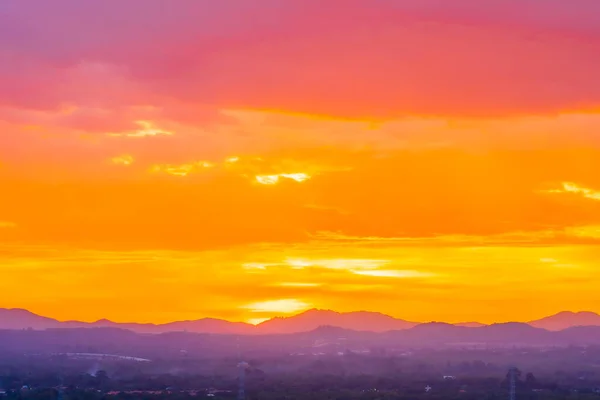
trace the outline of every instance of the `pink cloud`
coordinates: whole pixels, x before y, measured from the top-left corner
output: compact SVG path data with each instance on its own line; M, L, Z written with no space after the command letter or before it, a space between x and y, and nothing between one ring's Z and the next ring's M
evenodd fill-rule
M598 3L591 0L564 1L548 0L474 2L470 0L447 2L428 0L333 0L326 3L314 0L264 1L230 0L213 1L181 0L167 7L157 0L93 1L58 0L50 3L42 0L7 0L0 18L2 58L10 61L0 66L0 103L17 107L51 109L68 102L99 108L152 105L176 109L175 103L208 107L271 108L338 116L389 118L410 114L461 115L494 115L546 113L561 110L594 108L600 104L600 83L595 77L600 67L600 15Z

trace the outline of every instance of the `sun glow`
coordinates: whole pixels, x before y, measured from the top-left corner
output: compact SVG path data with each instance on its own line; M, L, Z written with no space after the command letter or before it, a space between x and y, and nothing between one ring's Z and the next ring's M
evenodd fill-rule
M593 24L600 1L479 1L477 9L453 5L470 1L299 1L169 1L169 12L139 12L128 1L37 1L47 7L31 7L28 1L0 0L0 23L32 28L0 43L0 307L15 307L65 320L106 318L130 322L164 322L212 317L244 322L304 310L306 306L347 311L368 308L412 320L526 321L565 309L600 311L600 84L592 71L600 71L600 24ZM98 23L99 4L117 16L108 28ZM536 18L522 18L523 2ZM252 2L252 16L240 11ZM323 3L334 18L323 18ZM66 3L78 5L65 14Z
M252 325L258 325L266 321L270 320L270 318L251 318L246 321L246 322Z
M253 303L246 305L242 307L256 313L261 313L265 312L270 313L276 312L277 313L293 313L309 309L311 305L302 301L295 299L281 299L277 300L271 300Z

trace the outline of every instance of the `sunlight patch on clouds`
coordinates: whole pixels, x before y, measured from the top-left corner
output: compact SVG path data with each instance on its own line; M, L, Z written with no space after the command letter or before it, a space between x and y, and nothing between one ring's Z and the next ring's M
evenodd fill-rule
M313 264L309 261L301 259L289 259L285 261L287 262L286 263L294 269L302 269L313 266Z
M135 121L136 124L140 126L140 129L131 132L121 133L109 133L108 136L119 137L138 137L161 136L170 136L174 134L169 131L163 130L155 127L151 121L139 120L141 121Z
M231 156L233 157L229 157L224 161L227 163L231 163L229 164L236 163L240 160L240 158L236 156Z
M370 246L408 246L412 247L451 246L455 247L490 246L500 246L522 244L532 244L550 242L569 235L573 236L568 227L566 230L560 229L552 229L533 231L519 231L488 235L475 235L463 234L431 236L401 237L353 236L337 232L321 231L310 235L313 240L342 244L348 246L357 246L361 245Z
M295 173L291 174L280 174L281 177L294 180L298 182L303 182L311 178L310 177L310 176L305 173Z
M434 276L434 274L413 270L350 270L354 274L375 277L403 278L426 278Z
M0 221L0 228L15 228L18 226L15 223L6 221Z
M300 183L306 181L312 177L305 173L281 173L283 174L260 175L256 175L255 178L258 183L265 185L274 185L280 182L281 178L293 180Z
M303 311L311 307L311 305L305 302L295 299L280 299L278 300L271 300L259 302L252 303L242 306L242 308L247 309L253 312L269 312L288 313L292 313L296 312Z
M161 164L152 166L151 171L157 173L165 173L171 175L183 177L187 176L192 173L205 169L211 168L215 165L207 161L199 161L197 162L177 165L169 164Z
M278 286L284 287L301 288L305 288L318 287L323 285L320 283L300 282L281 282L275 285Z
M133 164L134 160L134 158L130 155L124 154L126 155L122 155L111 158L111 161L113 164L127 166Z
M600 239L600 226L583 226L579 227L575 227L565 228L565 232L569 235L581 238Z
M389 263L389 260L369 259L322 259L318 260L298 259L287 259L285 263L295 269L301 269L310 267L331 269L336 270L344 270L363 269L367 270L372 269L376 269Z
M600 192L589 188L582 187L572 182L562 182L562 189L556 189L547 191L550 193L569 193L581 195L585 198L593 200L600 201Z
M263 271L267 269L267 267L277 265L279 264L267 263L249 262L251 263L246 263L242 264L242 268L246 269L247 270L255 270Z
M279 176L277 175L257 175L256 178L257 182L264 185L273 185L278 183L279 181Z

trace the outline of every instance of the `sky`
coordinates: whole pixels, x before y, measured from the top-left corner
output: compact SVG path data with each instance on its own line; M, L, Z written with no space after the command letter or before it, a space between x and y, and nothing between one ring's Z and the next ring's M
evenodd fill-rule
M600 312L600 79L600 3L596 0L260 0L53 0L2 0L0 10L0 307L17 307L60 319L160 322L211 317L255 323L277 315L291 315L311 308L376 311L413 321L482 322L527 321L565 310Z

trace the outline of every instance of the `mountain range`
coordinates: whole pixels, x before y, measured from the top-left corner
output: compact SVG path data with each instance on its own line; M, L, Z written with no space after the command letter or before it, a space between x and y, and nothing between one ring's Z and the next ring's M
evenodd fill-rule
M439 325L438 323L430 323L422 324L392 317L381 313L364 311L343 313L327 310L312 309L290 317L277 317L256 325L240 322L232 322L220 319L206 318L196 320L172 322L164 324L124 323L114 322L104 319L92 323L77 321L62 321L38 315L23 309L12 309L0 308L0 329L11 330L21 330L26 329L41 330L63 328L118 328L145 334L157 334L171 332L181 332L248 335L257 334L287 334L311 331L323 326L330 326L354 331L383 332L405 330L416 327L420 330ZM592 312L561 312L557 314L527 323L530 327L543 329L549 331L559 331L580 326L600 326L600 315ZM458 328L481 328L487 325L475 322L467 322L455 324L441 324Z

